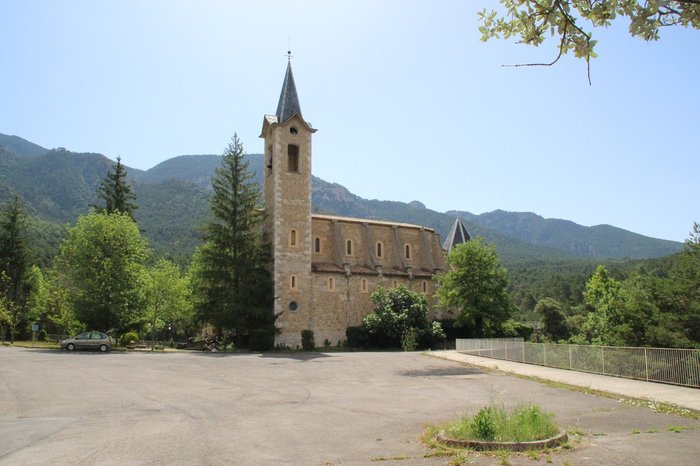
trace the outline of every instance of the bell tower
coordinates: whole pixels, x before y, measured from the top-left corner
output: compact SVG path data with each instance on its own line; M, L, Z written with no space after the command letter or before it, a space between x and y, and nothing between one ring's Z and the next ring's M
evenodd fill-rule
M281 328L282 334L276 337L276 342L292 346L299 344L301 340L300 331L310 327L311 265L311 182L312 136L316 131L302 116L291 64L289 60L284 79L276 113L272 115L265 115L260 137L264 139L264 195L266 215L265 229L272 246L274 291L274 313L279 316L276 325Z

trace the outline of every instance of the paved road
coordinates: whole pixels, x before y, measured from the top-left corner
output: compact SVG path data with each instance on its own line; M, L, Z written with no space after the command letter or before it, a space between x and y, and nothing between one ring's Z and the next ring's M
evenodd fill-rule
M613 400L561 389L415 353L360 353L237 355L193 353L154 354L142 353L71 353L1 347L0 352L0 465L99 464L189 464L197 465L252 464L317 464L430 465L447 464L450 458L424 458L428 452L418 439L426 423L445 421L476 410L494 400L508 404L534 402L555 413L559 424L585 433L579 447L534 461L524 456L511 455L510 464L560 464L585 465L618 464L624 465L695 464L700 456L700 422L658 413ZM478 464L500 464L500 459L471 454L470 459ZM668 427L688 428L674 434Z

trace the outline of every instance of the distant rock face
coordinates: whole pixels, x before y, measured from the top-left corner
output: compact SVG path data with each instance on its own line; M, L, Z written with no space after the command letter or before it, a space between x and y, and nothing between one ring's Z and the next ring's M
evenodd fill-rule
M414 200L409 203L409 206L414 208L417 209L426 209L426 206L422 203L420 201Z

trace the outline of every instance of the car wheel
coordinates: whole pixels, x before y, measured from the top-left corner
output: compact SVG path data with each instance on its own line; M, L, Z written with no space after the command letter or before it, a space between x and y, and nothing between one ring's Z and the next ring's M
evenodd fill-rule
M70 351L74 351L75 349L75 345L73 343L69 343L66 347L67 350Z
M101 344L99 347L99 351L102 352L107 352L108 350L108 346L105 344Z

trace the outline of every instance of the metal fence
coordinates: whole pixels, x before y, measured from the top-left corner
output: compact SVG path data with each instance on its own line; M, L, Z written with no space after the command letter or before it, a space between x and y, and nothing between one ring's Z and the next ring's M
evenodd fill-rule
M456 339L456 351L487 357L599 374L700 388L700 350L632 347L617 347L524 342L522 338L509 338L505 339Z

